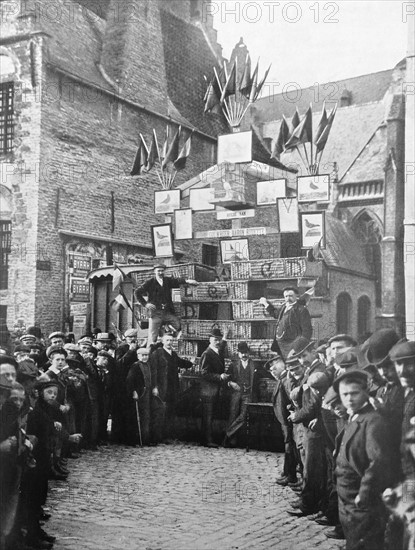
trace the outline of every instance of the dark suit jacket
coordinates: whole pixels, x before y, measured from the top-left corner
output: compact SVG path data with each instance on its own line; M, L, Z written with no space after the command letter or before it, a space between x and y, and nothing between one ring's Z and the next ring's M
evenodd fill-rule
M360 479L360 487L358 491L362 506L366 506L378 500L384 489L388 487L391 481L391 447L386 423L380 414L367 404L358 414L357 418L345 426L336 439L335 459L337 460L340 452L344 454L351 468ZM339 495L341 496L341 489L338 483ZM339 475L337 467L335 475Z
M214 396L219 390L222 381L220 377L225 371L225 364L224 359L221 353L219 354L214 351L209 347L203 353L201 357L200 365L202 377L201 394L205 396Z
M163 280L163 287L158 283L155 277L148 280L141 286L135 290L135 296L142 306L144 306L148 303L155 305L158 310L164 309L167 312L174 313L174 308L171 295L171 289L179 287L187 281L183 278L166 277ZM148 302L144 299L144 295L148 295Z
M266 310L277 319L276 335L275 339L287 343L294 341L298 336L302 336L308 339L311 339L312 333L312 327L310 314L306 306L298 302L292 308L287 311L284 304L280 310L276 310L272 304L269 304Z
M279 377L276 381L277 382L272 396L272 400L274 411L275 416L280 424L283 426L292 426L288 420L289 412L287 406L291 403L288 395L287 394L286 386L284 384L284 380L285 382L287 377L287 373L285 370Z
M159 392L159 396L162 401L174 401L179 391L179 369L192 367L192 363L190 361L180 358L174 350L170 355L163 347L155 350L150 356L149 360L152 370L152 388L157 387Z
M237 383L243 391L243 380L242 371L243 367L242 366L241 360L239 357L231 363L228 374L230 375L230 379L227 381L232 381ZM253 401L256 393L255 382L255 374L256 370L254 362L249 358L247 368L249 372L249 378L250 382L249 386L250 400Z
M150 362L144 365L141 361L137 361L131 366L127 376L126 383L128 395L130 398L135 390L140 397L146 389L150 391L152 387L152 379L154 376L153 370L154 368Z

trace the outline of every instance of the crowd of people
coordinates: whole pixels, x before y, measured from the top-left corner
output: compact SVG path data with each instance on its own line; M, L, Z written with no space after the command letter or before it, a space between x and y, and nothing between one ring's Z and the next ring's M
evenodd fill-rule
M272 404L284 437L284 466L275 482L298 493L298 500L287 513L299 517L309 516L321 526L333 526L327 537L346 540L346 550L409 550L415 547L415 343L399 337L393 329L379 329L360 345L349 335L339 333L326 341L314 342L311 338L305 305L297 306L297 289L287 289L285 312L293 319L280 334L290 334L290 340L276 339L273 357L262 367L274 380ZM0 350L0 543L2 549L52 548L55 538L44 531L44 524L49 518L46 503L49 479L64 481L68 478L71 460L78 458L84 449L93 450L108 443L151 446L172 442L175 436L176 406L180 391L179 375L195 365L173 350L177 335L166 324L155 344L153 336L139 342L137 329L128 329L120 342L111 334L97 329L77 340L61 332L53 332L45 342L38 327L30 327L13 348ZM201 442L208 447L219 447L213 425L219 395L227 394L230 398L229 414L223 446L235 447L245 425L248 403L254 401L258 364L252 359L248 342L239 342L236 355L230 359L225 337L218 328L213 328L197 369L200 381ZM306 334L293 327L298 319ZM262 298L264 308L270 305Z

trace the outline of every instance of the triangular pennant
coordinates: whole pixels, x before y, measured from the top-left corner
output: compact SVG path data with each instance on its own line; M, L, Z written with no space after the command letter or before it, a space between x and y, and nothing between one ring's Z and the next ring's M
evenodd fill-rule
M146 144L142 135L140 133L140 139L132 170L131 169L130 175L133 176L137 175L141 175L141 171L143 167L147 164L148 154L148 149Z
M178 171L184 169L186 165L187 158L189 157L191 149L191 140L193 133L193 131L184 144L177 158L174 162L174 168Z

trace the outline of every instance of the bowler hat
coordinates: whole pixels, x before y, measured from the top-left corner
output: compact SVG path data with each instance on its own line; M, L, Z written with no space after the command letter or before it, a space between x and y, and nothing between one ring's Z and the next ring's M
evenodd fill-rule
M66 357L67 357L67 352L62 346L56 345L52 345L47 348L46 353L46 354L49 359L53 354L57 353L62 354Z
M281 361L285 363L284 360L281 355L277 354L276 354L265 363L263 368L266 370L269 370L273 363L277 361Z
M42 337L42 332L39 326L34 325L32 326L27 327L26 332L26 334L35 336L37 339L41 339Z
M247 343L247 342L242 341L244 342L239 342L237 346L238 352L242 353L243 354L247 354L251 352Z
M415 358L415 341L401 340L395 344L393 348L389 351L390 360L399 362L401 361L413 359Z
M209 337L222 338L223 338L223 334L219 328L214 328L210 331L209 336Z
M157 264L153 266L153 270L158 269L166 269L166 265L160 263L158 264Z
M350 347L353 347L357 345L357 342L350 335L346 334L337 334L329 339L328 342L329 347L333 342L344 341L348 342L350 345Z
M380 364L387 359L390 351L399 340L399 336L394 329L380 329L373 333L369 340L367 354L367 358L370 363L376 365Z
M358 361L357 352L356 348L350 348L341 354L337 357L335 362L340 368L347 369L358 368Z
M297 360L300 355L314 345L314 343L309 341L308 339L302 336L298 336L293 342L287 356L287 363L291 363L292 361Z
M355 382L360 383L364 383L367 385L369 381L369 375L364 371L356 369L356 370L352 369L352 370L347 371L334 380L333 385L334 390L339 394L339 385L341 381L351 383Z
M59 337L64 339L65 338L65 334L63 332L59 331L55 331L50 334L49 335L48 339L57 338Z

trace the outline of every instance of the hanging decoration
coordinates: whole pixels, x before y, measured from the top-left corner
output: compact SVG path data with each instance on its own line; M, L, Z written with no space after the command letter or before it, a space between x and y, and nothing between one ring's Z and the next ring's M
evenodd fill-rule
M248 53L242 67L237 57L232 63L224 63L223 69L218 72L214 67L214 76L210 81L205 77L208 86L204 98L204 113L218 113L222 112L230 127L233 128L238 128L249 107L258 99L270 70L271 64L267 69L262 79L258 81L259 69L259 59L252 74L251 73L251 60Z
M172 189L177 173L186 167L186 163L191 151L191 141L194 130L182 140L182 128L180 125L171 139L169 125L166 128L166 134L161 150L155 129L153 129L152 138L149 148L142 134L139 135L139 143L132 170L131 169L130 176L140 176L151 171L156 165L156 172L163 189Z

